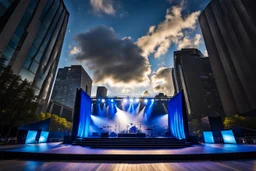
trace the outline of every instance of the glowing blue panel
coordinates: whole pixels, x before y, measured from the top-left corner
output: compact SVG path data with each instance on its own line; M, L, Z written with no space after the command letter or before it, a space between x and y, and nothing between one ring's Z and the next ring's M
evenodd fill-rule
M40 143L46 143L49 135L49 132L47 131L42 131L40 135L39 142Z
M184 125L183 110L183 101L182 96L183 98L182 92L181 90L178 94L171 99L169 100L168 105L168 120L169 130L172 135L178 139L186 139L185 129Z
M213 134L211 131L205 131L204 133L203 131L204 142L207 143L214 143L214 139Z
M232 130L223 130L225 131L221 131L222 136L224 143L235 144L236 144L236 139L235 138Z
M79 123L77 136L80 137L88 137L89 135L90 122L91 108L92 101L89 95L85 94L87 93L83 91L80 91L81 94L80 105Z
M35 140L37 135L37 131L28 131L26 138L25 144L26 143L27 144L35 143Z

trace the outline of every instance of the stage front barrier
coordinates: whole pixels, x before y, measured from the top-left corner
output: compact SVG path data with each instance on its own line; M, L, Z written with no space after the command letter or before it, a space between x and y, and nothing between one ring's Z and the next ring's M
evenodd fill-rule
M183 103L184 103L183 98L183 92L181 91L171 99L169 100L168 105L168 120L169 130L172 135L178 139L187 139L187 131L185 125L187 121Z

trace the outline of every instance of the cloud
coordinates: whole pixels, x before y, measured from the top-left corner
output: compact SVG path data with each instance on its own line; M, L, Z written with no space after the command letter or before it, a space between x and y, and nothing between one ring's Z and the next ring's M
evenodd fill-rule
M163 93L169 96L172 96L174 94L174 90L172 76L172 72L173 68L161 67L152 75L151 79L154 91L154 92Z
M201 42L201 36L200 34L196 34L194 38L190 39L189 39L187 36L183 38L178 44L178 48L179 50L185 48L197 48L198 46Z
M174 43L178 43L181 38L185 37L183 33L185 29L194 29L196 26L196 22L201 11L197 11L190 14L186 16L182 16L182 5L178 5L176 6L172 6L174 7L168 9L166 13L165 20L157 26L151 26L148 31L147 35L143 36L136 41L137 45L142 48L143 52L143 56L147 56L150 54L152 54L157 58L166 53L173 42Z
M116 11L114 8L113 4L113 0L90 0L90 4L91 4L93 8L96 13L104 13L110 15L115 15Z
M148 90L146 90L142 92L142 96L150 96L150 94Z
M144 86L148 85L150 81L148 76L151 72L151 71L148 59L141 55L142 51L136 44L129 39L118 39L113 29L104 26L100 26L87 31L89 32L82 33L76 36L75 39L77 43L77 46L80 51L76 56L76 59L80 61L84 61L87 66L89 70L93 71L94 75L94 83L100 83L107 84L113 86L119 87L138 86Z
M69 51L69 55L72 55L70 56L75 55L79 53L79 49L76 47L72 47L74 48Z
M131 91L131 89L129 88L124 88L120 91L125 94L132 92Z

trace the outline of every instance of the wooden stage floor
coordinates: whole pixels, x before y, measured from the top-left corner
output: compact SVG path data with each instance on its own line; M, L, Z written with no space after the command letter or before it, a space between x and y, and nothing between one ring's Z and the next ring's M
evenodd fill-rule
M2 171L23 171L21 170L28 171L36 170L38 171L45 170L47 171L52 170L59 171L57 170L65 171L63 170L71 171L75 170L94 171L215 171L213 170L220 171L240 171L238 170L245 171L251 171L256 170L256 160L247 160L225 161L212 161L190 162L179 162L157 163L130 162L124 163L108 163L86 162L72 162L68 161L60 162L31 161L13 160L1 160L0 163L1 168L0 169Z

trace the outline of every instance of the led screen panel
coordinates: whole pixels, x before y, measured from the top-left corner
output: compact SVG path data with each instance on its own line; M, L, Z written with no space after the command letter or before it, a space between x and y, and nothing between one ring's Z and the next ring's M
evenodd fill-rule
M36 138L37 134L37 131L28 131L26 138L26 139L25 143L28 144L35 143Z
M225 130L221 131L221 132L224 143L232 144L236 144L236 139L235 138L232 130Z
M204 142L207 143L214 143L214 139L213 134L211 131L205 131L203 132Z
M40 135L39 142L40 143L46 143L49 135L49 132L47 131L42 131Z

